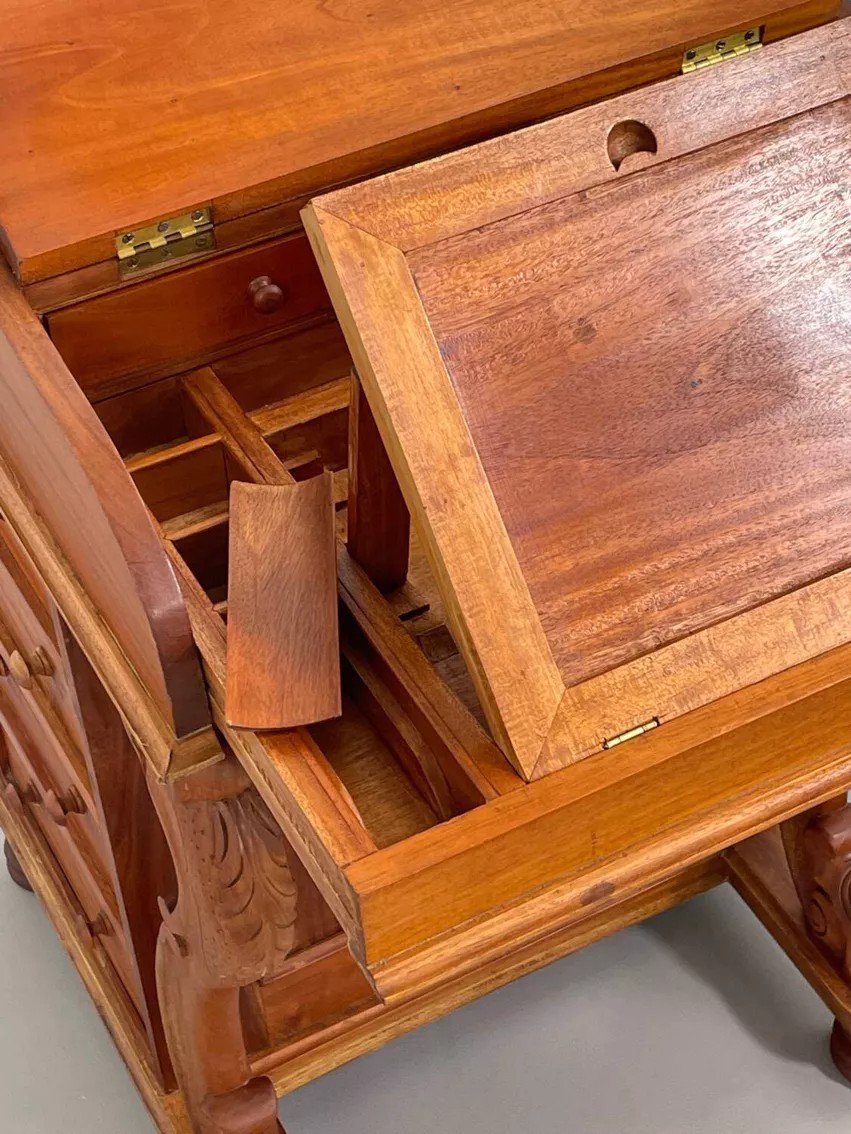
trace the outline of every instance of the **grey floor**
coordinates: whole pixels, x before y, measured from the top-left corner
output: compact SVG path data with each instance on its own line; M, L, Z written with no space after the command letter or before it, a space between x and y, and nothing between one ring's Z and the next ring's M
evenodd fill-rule
M851 1092L833 1072L826 1053L829 1014L734 894L725 887L565 959L328 1076L282 1100L281 1113L289 1134L662 1134L828 1134L851 1131ZM98 1016L35 898L14 887L0 871L0 1126L3 1134L150 1134L152 1126Z

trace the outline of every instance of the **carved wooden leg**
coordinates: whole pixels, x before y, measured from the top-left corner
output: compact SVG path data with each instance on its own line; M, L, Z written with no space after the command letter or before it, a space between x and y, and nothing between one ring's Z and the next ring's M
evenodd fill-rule
M8 872L13 881L23 889L32 892L32 887L29 882L23 869L8 840L4 840L4 852Z
M239 989L277 971L293 947L296 895L283 838L236 760L230 759L169 786L152 781L151 791L172 849L180 893L174 911L162 908L164 922L157 951L157 981L171 1058L196 1134L282 1134L274 1088L268 1079L251 1075L239 1010Z
M810 934L829 958L842 977L851 985L851 807L843 797L783 824L782 831L785 851ZM831 1055L838 1070L851 1082L851 1032L846 1021L836 1020L830 1044Z

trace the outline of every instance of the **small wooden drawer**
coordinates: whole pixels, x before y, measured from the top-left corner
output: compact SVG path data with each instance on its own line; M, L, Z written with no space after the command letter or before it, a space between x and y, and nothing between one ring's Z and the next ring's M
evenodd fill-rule
M141 377L167 375L210 360L248 342L270 338L288 326L330 309L330 302L306 237L300 233L228 255L57 311L47 319L49 333L79 383L93 401L136 384Z
M11 808L27 813L37 824L50 847L80 906L79 917L80 928L101 946L137 1007L141 1011L130 952L124 932L117 898L102 857L90 838L91 821L88 814L70 814L65 821L57 822L49 803L49 780L30 758L34 749L21 743L19 737L6 728L4 735L4 797Z

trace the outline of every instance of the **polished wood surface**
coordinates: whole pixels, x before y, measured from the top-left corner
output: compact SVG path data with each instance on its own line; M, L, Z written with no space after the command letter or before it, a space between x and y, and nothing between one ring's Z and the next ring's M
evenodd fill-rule
M5 412L0 416L0 458L14 465L13 483L4 500L11 524L28 523L33 534L18 533L33 554L33 540L45 540L73 572L60 601L67 618L77 623L70 606L87 607L80 616L107 628L114 641L98 650L103 665L125 666L130 658L133 671L145 688L135 696L149 699L165 736L188 736L209 726L209 712L198 660L177 582L154 528L103 427L6 271L0 275L0 384ZM11 492L23 493L40 518L36 523L12 514ZM170 753L158 756L151 754L167 767ZM110 649L123 655L108 663Z
M403 491L426 539L432 565L493 731L526 777L537 777L600 748L604 740L649 721L662 722L841 644L851 635L847 577L851 484L840 470L848 466L851 405L846 384L849 269L835 251L846 243L848 22L725 65L726 75L684 76L642 94L641 111L661 139L680 137L680 156L645 148L613 166L607 150L586 166L581 149L591 126L601 144L621 123L635 120L631 94L491 144L321 199L305 212L308 228ZM528 167L556 169L546 206L538 183L527 198ZM772 94L797 68L810 79L782 105ZM444 229L439 240L421 231L429 215ZM572 124L580 160L568 143Z
M239 6L238 26L207 0L188 14L147 8L136 0L69 8L59 0L34 5L16 0L7 11L0 98L6 110L0 157L3 178L0 219L11 263L27 281L114 257L113 233L212 201L216 221L224 221L333 184L424 156L677 71L685 48L732 30L765 24L767 40L829 18L838 0L726 0L710 5L694 0L673 4L593 0L514 0L499 7L477 1L458 8L433 0L413 6L394 1L336 0L328 5L301 0L275 5L248 0Z
M341 709L337 615L334 516L331 475L327 473L293 485L258 485L236 482L231 486L229 536L227 720L234 727L276 730L339 716Z
M165 373L183 370L239 343L278 333L288 324L316 316L330 306L319 272L303 234L228 255L88 301L62 309L49 317L46 324L54 344L92 402ZM260 310L249 286L263 272L271 276L280 294L280 303L268 312Z

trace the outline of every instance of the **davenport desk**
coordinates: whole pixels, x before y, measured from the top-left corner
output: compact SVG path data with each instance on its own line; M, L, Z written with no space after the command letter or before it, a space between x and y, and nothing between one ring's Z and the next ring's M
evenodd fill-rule
M851 30L833 2L463 3L290 0L277 6L240 0L229 23L206 1L184 9L11 2L0 65L0 407L0 814L11 876L38 892L162 1132L278 1134L277 1096L531 969L728 880L831 1007L835 1063L851 1078L851 351Z

